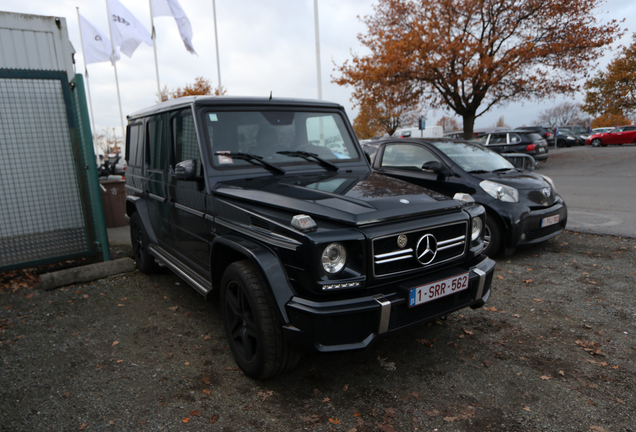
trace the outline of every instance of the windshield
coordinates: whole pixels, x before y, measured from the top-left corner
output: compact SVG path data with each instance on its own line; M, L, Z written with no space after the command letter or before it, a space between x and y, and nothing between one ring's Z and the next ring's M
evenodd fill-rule
M467 172L480 171L490 172L499 170L510 169L514 169L514 165L498 154L478 144L474 143L444 142L433 142L432 144L448 156L454 162Z
M316 159L296 157L289 151L311 153L326 161L336 162L340 160L359 160L359 155L343 119L339 113L328 113L293 111L227 111L209 110L204 112L205 125L207 133L207 143L211 151L213 164L220 168L254 166L253 159L232 157L232 154L244 153L261 158L268 163L279 165L317 164Z

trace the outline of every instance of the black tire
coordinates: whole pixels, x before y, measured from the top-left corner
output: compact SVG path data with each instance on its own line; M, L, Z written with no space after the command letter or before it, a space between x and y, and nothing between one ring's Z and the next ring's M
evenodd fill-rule
M500 225L494 217L489 214L486 214L486 223L484 235L484 241L486 245L483 253L492 258L496 257L500 252L502 248L502 243L503 237L502 230Z
M600 147L602 145L602 141L598 138L596 138L591 141L591 145L594 147Z
M136 265L140 272L147 274L152 274L160 271L160 267L148 250L149 243L148 236L140 216L138 212L135 212L130 219L130 226L131 242L133 250L133 257L136 261Z
M255 379L265 379L293 368L299 362L300 354L290 346L283 334L281 322L276 309L277 305L259 269L249 261L241 261L230 264L224 273L221 284L220 301L227 339L236 362L246 375Z

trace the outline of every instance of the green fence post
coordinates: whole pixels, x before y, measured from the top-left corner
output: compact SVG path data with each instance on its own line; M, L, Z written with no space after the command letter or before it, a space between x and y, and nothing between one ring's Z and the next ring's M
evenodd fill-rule
M95 231L95 239L98 244L98 249L101 249L103 255L104 261L110 260L110 249L107 232L101 195L99 180L96 163L96 158L94 150L92 132L90 126L90 120L87 107L85 89L82 75L77 73L71 82L75 85L76 97L72 99L76 109L78 119L78 136L84 159L88 171L86 176L88 184L87 188L89 196L90 205Z

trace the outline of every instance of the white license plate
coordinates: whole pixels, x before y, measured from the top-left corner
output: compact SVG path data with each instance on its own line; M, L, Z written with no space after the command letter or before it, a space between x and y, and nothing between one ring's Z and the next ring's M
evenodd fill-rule
M559 214L556 215L544 218L541 221L541 227L545 227L553 225L559 222L560 218Z
M469 281L469 273L465 273L453 277L441 280L435 282L411 289L410 292L409 307L415 306L468 289Z

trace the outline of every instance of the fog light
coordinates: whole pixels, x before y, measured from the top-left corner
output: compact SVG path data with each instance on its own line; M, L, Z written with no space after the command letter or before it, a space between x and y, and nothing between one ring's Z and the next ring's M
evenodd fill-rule
M526 238L526 234L524 233L522 233L521 238L520 236L521 240L525 240Z

